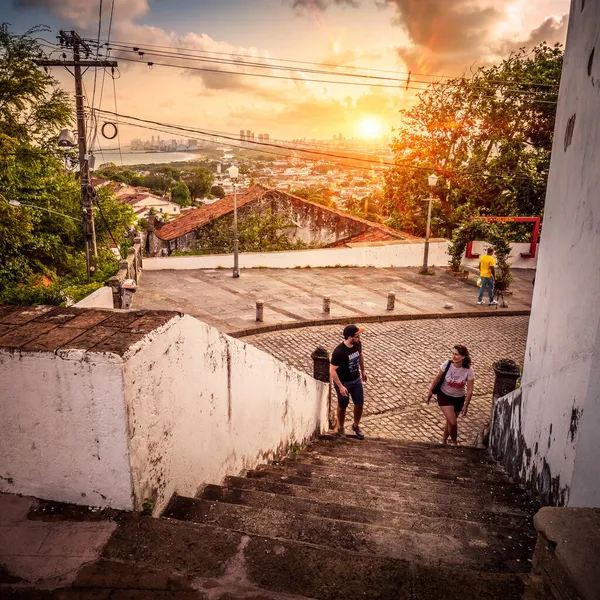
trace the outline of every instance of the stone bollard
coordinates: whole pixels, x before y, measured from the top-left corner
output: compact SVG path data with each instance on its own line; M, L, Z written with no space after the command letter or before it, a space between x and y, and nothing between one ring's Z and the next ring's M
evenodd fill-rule
M323 312L327 314L331 313L330 312L330 296L328 295L324 295L323 298Z
M387 303L387 310L389 311L393 311L395 306L395 295L396 295L394 291L390 291L388 292Z
M329 370L330 366L328 351L324 347L319 346L312 352L311 357L313 360L313 377L319 381L330 382Z
M520 378L521 374L519 366L513 361L508 359L502 359L492 364L495 374L495 380L493 392L493 401L515 390L517 380Z
M263 322L264 302L261 300L257 300L256 303L256 321L259 322Z

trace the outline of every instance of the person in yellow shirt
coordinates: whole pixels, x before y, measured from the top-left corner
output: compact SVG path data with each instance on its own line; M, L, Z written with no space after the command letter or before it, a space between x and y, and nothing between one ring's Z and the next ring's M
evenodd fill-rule
M479 269L480 267L480 276L482 284L480 290L477 304L479 305L483 304L483 299L484 289L488 287L489 303L490 305L497 304L497 302L494 298L495 258L493 257L494 251L493 247L487 247L487 253L480 258Z

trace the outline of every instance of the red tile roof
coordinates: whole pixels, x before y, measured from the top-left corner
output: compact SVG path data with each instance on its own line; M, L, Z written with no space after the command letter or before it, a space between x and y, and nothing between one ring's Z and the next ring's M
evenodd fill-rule
M255 201L269 193L284 197L292 201L299 202L315 206L326 212L334 213L344 218L359 222L373 230L379 232L377 241L397 239L419 239L415 236L391 228L384 225L361 218L338 209L324 206L278 190L267 188L261 185L255 185L237 193L237 204L238 208ZM154 232L162 241L169 241L190 233L196 229L205 225L212 220L233 212L234 195L229 195L211 204L189 212L175 222L168 223ZM348 243L347 239L344 243Z

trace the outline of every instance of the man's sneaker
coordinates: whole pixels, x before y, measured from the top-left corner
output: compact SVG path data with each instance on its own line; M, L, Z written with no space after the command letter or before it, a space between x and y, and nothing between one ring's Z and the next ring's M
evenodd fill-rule
M359 440L363 440L365 436L364 435L361 430L359 426L356 426L352 425L352 429Z
M338 427L336 432L339 437L345 437L345 432L344 427Z
M483 303L483 301L482 300L478 300L477 303L478 305L482 305Z
M488 304L493 305L497 305L498 303L499 302L495 300L493 300Z

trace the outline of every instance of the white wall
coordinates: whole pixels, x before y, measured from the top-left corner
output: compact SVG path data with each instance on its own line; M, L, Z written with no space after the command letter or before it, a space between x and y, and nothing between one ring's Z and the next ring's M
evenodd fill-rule
M520 253L529 253L530 249L530 243L513 243L511 246L511 253L509 256L509 263L513 268L528 269L536 269L539 253L539 243L535 258L523 258ZM483 241L475 241L473 244L473 252L481 255L485 254L488 243ZM467 266L479 268L479 259L469 259L463 258L463 264Z
M30 495L64 502L129 509L134 506L127 443L126 411L122 386L122 362L118 359L96 355L93 361L82 360L81 352L73 351L58 355L51 353L24 353L0 351L0 412L2 421L0 439L0 491Z
M236 474L267 460L293 443L305 440L327 426L328 385L292 369L260 350L223 334L190 316L183 316L126 362L125 369L125 392L129 409L131 465L138 507L145 498L152 499L157 513L164 507L173 493L192 496L206 483L218 483L228 474Z
M389 267L416 267L422 265L424 246L422 242L401 241L383 244L357 245L353 247L257 253L241 253L239 257L240 268L255 268L259 267L278 268L352 266L362 267L369 266L384 268ZM144 258L144 270L179 270L232 268L233 258L231 254L213 255ZM449 241L430 242L429 257L429 266L448 267L449 258L447 251ZM515 244L515 249L508 262L517 268L536 268L537 259L522 259L519 253L529 251L529 244ZM478 265L478 260L463 260L466 265Z
M112 287L108 286L104 286L99 288L83 299L75 304L73 305L80 308L101 308L112 309L114 308Z
M543 244L540 251L522 382L521 418L510 417L511 427L495 427L492 437L508 448L522 448L522 453L506 452L501 458L513 468L514 474L527 483L545 504L566 504L572 506L600 506L600 437L597 430L600 425L600 270L597 265L600 254L600 171L599 167L600 151L600 46L595 49L596 56L588 76L589 59L600 29L600 2L586 2L583 8L580 0L572 3L559 100L545 208ZM570 144L567 132L568 124L575 120ZM501 410L512 410L507 404Z

